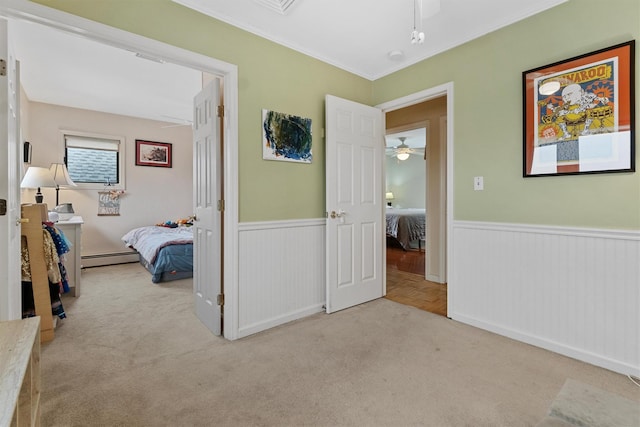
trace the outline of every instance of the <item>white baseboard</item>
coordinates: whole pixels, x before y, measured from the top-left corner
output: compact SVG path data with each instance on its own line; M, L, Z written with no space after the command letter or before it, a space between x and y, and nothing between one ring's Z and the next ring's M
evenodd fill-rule
M640 368L627 364L589 352L560 343L526 333L519 332L490 323L455 313L448 313L448 316L453 320L522 342L554 352L584 362L626 375L630 374L636 376L640 376Z
M315 314L320 313L325 311L324 305L320 304L314 306L308 307L285 315L272 318L273 319L263 320L252 325L248 325L242 328L238 332L238 338L242 338L277 326L296 320Z

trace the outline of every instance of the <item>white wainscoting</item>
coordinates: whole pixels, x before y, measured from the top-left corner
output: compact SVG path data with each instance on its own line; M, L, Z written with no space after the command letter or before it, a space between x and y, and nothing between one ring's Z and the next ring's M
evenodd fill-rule
M624 374L640 375L640 232L635 231L568 228L456 221L453 225L452 266L449 290L450 300L448 316L453 319L472 325Z
M324 311L325 298L325 219L314 219L310 220L299 220L243 223L239 224L239 268L238 311L238 338L245 336L312 314Z

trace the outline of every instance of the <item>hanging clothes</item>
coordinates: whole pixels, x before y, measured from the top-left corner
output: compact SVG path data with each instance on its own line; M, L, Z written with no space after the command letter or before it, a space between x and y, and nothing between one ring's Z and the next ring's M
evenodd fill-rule
M70 243L62 231L54 227L53 223L43 223L43 228L49 233L55 247L55 249L59 259L57 266L57 270L59 270L60 276L60 293L64 293L69 292L70 289L66 269L64 266L64 255L70 251ZM54 281L52 277L50 281Z
M69 287L66 271L60 257L69 251L69 246L64 236L50 224L43 223L43 247L44 259L47 271L52 314L57 316L62 319L67 317L60 297L61 293L68 291ZM31 277L31 268L27 240L25 236L21 237L21 265L22 287L22 308L23 318L35 316L35 306L33 296L33 291Z

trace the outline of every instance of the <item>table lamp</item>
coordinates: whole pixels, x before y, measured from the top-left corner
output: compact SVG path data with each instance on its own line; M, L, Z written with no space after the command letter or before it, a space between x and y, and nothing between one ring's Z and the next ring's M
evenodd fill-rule
M390 206L391 206L391 200L395 199L394 198L394 196L392 192L386 192L386 193L385 197L387 201L387 205Z
M56 184L56 206L60 205L59 204L59 193L60 187L77 186L70 177L66 165L63 163L51 163L50 170L53 176L54 180Z
M49 169L41 167L29 167L26 172L24 177L21 182L21 188L37 188L37 190L35 198L37 203L43 203L43 196L41 192L41 187L56 187L56 183L54 179L53 175Z

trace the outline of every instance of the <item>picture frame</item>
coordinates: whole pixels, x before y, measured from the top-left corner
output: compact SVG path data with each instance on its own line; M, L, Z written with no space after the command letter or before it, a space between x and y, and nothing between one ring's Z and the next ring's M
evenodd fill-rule
M136 146L136 155L135 166L146 166L172 168L172 143L157 142L142 140L135 140Z
M23 148L23 163L31 164L32 154L32 144L28 141L24 141Z
M635 40L623 43L522 72L523 108L523 177L531 177L635 171L635 138L634 71Z
M262 109L262 138L263 160L269 160L293 162L311 164L313 159L312 148L312 119L285 113Z

